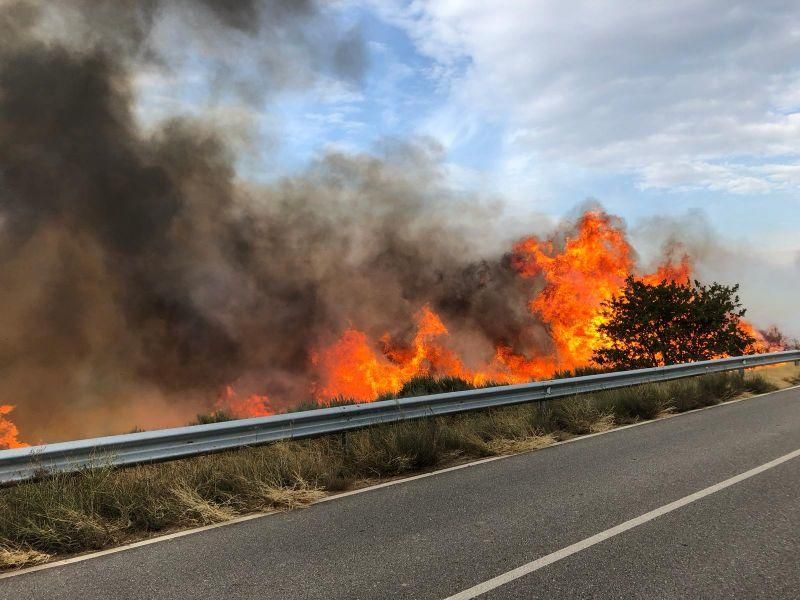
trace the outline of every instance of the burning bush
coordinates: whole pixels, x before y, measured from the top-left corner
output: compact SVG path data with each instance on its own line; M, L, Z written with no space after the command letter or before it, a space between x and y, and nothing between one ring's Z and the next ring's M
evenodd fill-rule
M777 351L793 349L800 349L800 340L788 338L776 325L772 325L766 329L761 329L757 331L767 350L772 351Z

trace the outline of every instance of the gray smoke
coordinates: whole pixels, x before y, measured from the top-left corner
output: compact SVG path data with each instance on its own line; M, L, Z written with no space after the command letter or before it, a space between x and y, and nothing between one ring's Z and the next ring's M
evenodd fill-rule
M643 221L631 232L638 248L646 250L651 257L659 257L673 250L678 254L685 252L692 258L697 278L703 281L716 281L728 284L739 283L743 305L748 308L747 318L758 326L764 327L775 324L789 338L800 338L800 318L796 306L800 291L800 255L797 261L782 266L758 254L758 249L744 243L726 242L702 211L692 211L681 217L654 217Z
M263 102L286 86L308 85L316 75L358 81L365 60L357 30L337 31L314 2L138 2L74 0L56 3L21 1L0 3L0 285L0 400L17 406L14 416L25 440L34 442L185 422L194 412L208 408L223 386L234 382L242 393L266 392L284 406L308 399L310 378L309 352L353 324L375 337L388 332L398 340L409 339L413 313L425 302L441 312L451 328L455 345L477 360L500 342L527 351L546 338L543 331L521 325L531 320L524 306L534 283L513 276L507 257L484 261L476 227L490 224L495 210L450 192L444 184L439 150L431 142L387 142L376 156L325 155L304 174L265 187L236 181L234 148L226 143L226 132L206 121L177 116L145 131L135 122L132 77L143 64L168 69L177 59L160 32L179 17L191 26L184 31L216 57L242 47L262 48L260 75L243 86L238 69L221 69L218 85L249 102Z
M13 418L28 443L185 423L197 412L208 410L226 384L234 384L241 394L268 393L279 409L308 399L315 374L309 359L312 350L333 342L345 327L355 326L376 339L387 333L399 344L413 337L413 315L428 303L447 323L454 349L475 366L487 362L498 343L528 354L550 351L546 327L533 322L526 304L543 282L516 276L500 244L519 234L519 223L505 227L498 206L448 188L441 149L431 140L385 141L371 156L328 152L302 173L264 186L239 179L237 134L214 119L214 102L234 101L263 108L277 95L330 77L357 86L367 65L358 27L337 25L320 2L287 0L118 2L110 0L0 1L0 290L0 403L17 405ZM147 70L170 74L196 53L212 66L214 94L207 116L176 115L145 127L136 118L136 76ZM734 261L722 250L692 243L702 268Z

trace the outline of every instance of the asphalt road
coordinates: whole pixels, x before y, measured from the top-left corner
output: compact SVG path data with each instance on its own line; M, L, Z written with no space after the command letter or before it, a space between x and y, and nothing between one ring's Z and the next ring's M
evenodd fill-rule
M0 599L112 599L327 599L446 598L704 489L706 496L488 591L480 598L798 598L800 594L800 458L785 458L800 447L800 390L794 389L617 431L538 451L427 477L322 503L304 510L265 517L80 562L0 580ZM786 461L720 490L710 487L781 457Z

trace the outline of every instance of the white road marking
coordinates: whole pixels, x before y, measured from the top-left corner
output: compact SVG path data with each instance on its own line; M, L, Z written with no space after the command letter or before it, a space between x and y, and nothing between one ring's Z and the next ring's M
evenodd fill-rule
M76 556L4 573L0 573L0 580L48 569L63 566L88 560L182 537L218 528L277 514L285 511L276 510L267 512L255 513L213 524L179 531L103 550ZM498 460L504 459L515 455L501 455L486 458L404 478L397 479L324 497L312 503L317 504L412 481L471 467Z
M800 456L800 448L766 463L665 505L547 555L502 574L449 597L444 600L470 600L572 555L685 506L757 475Z

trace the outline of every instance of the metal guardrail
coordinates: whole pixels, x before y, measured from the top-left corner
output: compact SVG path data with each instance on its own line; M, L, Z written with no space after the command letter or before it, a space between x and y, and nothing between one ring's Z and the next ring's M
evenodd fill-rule
M367 426L479 409L538 401L634 385L800 360L800 350L720 359L670 366L439 394L328 408L264 417L111 436L0 451L0 484L28 480L52 471L73 472L90 466L105 465L120 466L179 458L276 441L295 439L346 431Z

